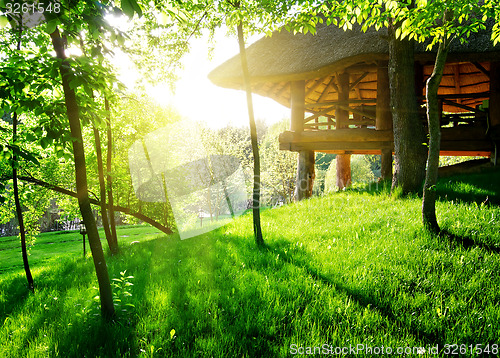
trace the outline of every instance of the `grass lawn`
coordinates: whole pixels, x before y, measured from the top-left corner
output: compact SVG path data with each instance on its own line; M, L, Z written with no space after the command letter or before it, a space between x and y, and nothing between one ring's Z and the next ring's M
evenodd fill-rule
M437 203L438 221L454 236L433 237L422 230L419 198L395 199L384 193L346 191L262 212L262 221L267 250L257 250L253 240L251 215L244 215L226 226L208 234L182 241L176 236L160 236L150 227L120 228L121 254L107 258L109 271L115 283L117 318L113 324L100 320L97 285L91 258L81 258L81 239L78 233L41 235L32 249L33 270L37 293L28 295L22 269L7 269L15 263L10 254L15 251L19 267L20 254L11 241L2 238L0 244L3 272L0 277L0 357L281 357L302 356L306 353L344 353L348 356L387 356L390 349L394 356L434 357L438 356L479 356L479 349L493 357L499 354L500 334L500 206L483 203L488 195L490 203L500 198L500 180L488 185L500 172L493 171L484 176L447 178L437 186L443 200ZM43 245L43 255L53 258L37 258L35 251ZM5 266L3 258L6 254L11 262ZM63 235L73 235L71 241Z

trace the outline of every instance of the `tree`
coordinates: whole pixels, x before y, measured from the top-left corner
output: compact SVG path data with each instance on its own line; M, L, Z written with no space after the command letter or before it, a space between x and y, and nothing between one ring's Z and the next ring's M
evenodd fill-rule
M114 310L113 299L110 282L105 259L95 221L90 204L87 179L85 157L78 104L75 92L70 85L70 81L72 78L71 67L64 52L64 42L57 27L51 34L52 43L57 56L61 60L59 69L62 82L71 134L73 138L73 148L75 167L75 176L78 199L80 209L86 228L95 268L98 280L101 303L101 311L104 317L111 318L114 314Z
M450 44L455 39L465 43L471 33L486 30L486 22L490 19L496 19L496 23L493 27L491 38L495 43L500 40L498 29L500 21L498 6L495 2L488 0L484 1L457 0L449 2L429 1L417 1L416 6L406 13L405 25L402 29L401 36L414 38L421 42L431 39L428 49L437 43L438 47L433 71L426 84L427 116L429 131L429 144L426 177L423 191L422 218L424 227L434 233L438 233L440 229L436 216L436 210L435 206L436 196L435 186L437 182L441 136L439 117L438 89L440 84L444 69Z
M301 1L289 15L285 28L290 31L307 32L315 33L317 24L325 22L329 25L338 26L344 30L351 29L355 23L360 23L362 31L366 31L369 27L374 26L378 29L382 27L388 28L389 57L389 74L395 150L395 170L393 178L393 189L399 188L403 194L414 192L420 189L425 175L425 137L424 128L419 117L415 88L414 59L413 51L414 42L407 39L402 39L400 35L401 18L398 14L405 9L412 6L412 1L393 1L383 2L376 0L350 0L346 1L318 2Z
M391 106L392 110L395 159L395 170L393 175L392 190L399 188L403 195L420 190L425 174L425 157L426 153L424 128L419 115L417 97L415 90L414 49L414 42L406 39L397 39L396 32L399 27L392 22L389 26L389 73Z
M272 1L263 2L249 1L203 1L178 3L173 12L171 8L157 4L157 9L169 14L183 29L188 28L192 29L186 41L194 34L199 34L202 28L209 29L213 35L214 29L222 25L221 19L225 18L227 26L231 29L236 29L240 52L245 91L246 91L252 148L254 158L253 199L253 217L254 237L258 246L264 245L260 221L260 160L258 147L256 126L253 111L250 77L248 71L244 37L244 30L254 30L268 22L267 7L277 5Z
M494 21L491 38L494 43L500 42L500 8L497 1L491 0L478 1L464 0L441 1L425 0L388 1L384 2L373 0L333 1L327 4L304 1L293 15L294 23L288 27L305 32L309 31L314 32L316 24L324 18L307 18L311 15L322 14L327 18L327 22L348 29L352 28L353 23L358 22L364 31L371 26L378 28L389 27L389 43L391 102L393 111L396 169L393 180L393 187L400 186L403 192L415 191L420 185L424 173L421 169L425 152L422 146L422 129L416 116L413 78L413 41L429 42L428 50L435 44L439 44L433 73L426 83L427 95L427 118L429 126L429 143L422 213L424 226L434 232L439 231L435 213L435 188L439 158L440 138L439 115L437 101L437 91L442 75L450 42L456 36L461 42L466 41L470 34L484 29L487 21ZM404 116L408 107L412 116Z
M252 202L254 236L257 246L262 247L264 243L261 226L260 211L260 189L261 185L260 172L260 158L257 137L257 133L253 108L252 94L250 82L250 78L246 53L242 21L237 25L238 39L239 47L247 101L251 136L251 140L254 163L253 191Z
M107 113L106 127L107 133L107 162L106 188L108 203L108 208L109 220L111 232L111 237L114 244L118 248L118 244L116 228L115 217L113 193L113 181L111 173L112 171L113 143L111 125L111 118L109 102L107 98L105 98L105 109Z
M25 59L21 50L23 39L23 34L22 17L12 13L8 18L13 29L13 39L16 44L15 49L11 49L11 44L6 43L3 51L6 58L4 63L0 67L0 72L4 77L0 86L0 109L2 109L2 117L12 123L12 142L7 146L11 151L10 160L10 164L12 172L12 183L15 208L19 231L23 264L30 292L34 292L34 282L28 261L27 238L27 233L18 180L18 170L21 165L20 157L32 163L39 163L34 155L28 151L24 150L21 145L22 141L19 137L18 131L20 114L24 112L29 112L31 108L40 104L40 97L31 94L26 88L24 81L35 80L32 73L31 75L25 75L25 69L30 67L30 61ZM37 72L36 64L33 72Z

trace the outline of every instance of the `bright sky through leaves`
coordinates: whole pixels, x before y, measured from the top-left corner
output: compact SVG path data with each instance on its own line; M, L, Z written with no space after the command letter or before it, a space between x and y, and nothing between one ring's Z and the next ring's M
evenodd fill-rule
M194 121L203 121L213 128L220 128L229 124L240 127L248 125L248 115L246 109L245 92L231 89L221 88L211 83L207 76L211 70L238 53L238 44L235 37L225 37L222 29L216 37L215 49L212 54L212 59L208 58L209 47L206 38L198 39L191 39L192 48L190 53L186 55L183 61L184 70L179 74L179 80L176 84L175 94L172 94L166 81L158 85L147 87L147 93L161 105L172 105L182 116ZM264 120L269 124L277 122L290 116L289 109L268 98L254 95L255 110L257 120ZM128 86L133 86L135 81L140 77L131 66L127 65L122 72L120 79ZM123 59L119 59L121 63L128 63Z

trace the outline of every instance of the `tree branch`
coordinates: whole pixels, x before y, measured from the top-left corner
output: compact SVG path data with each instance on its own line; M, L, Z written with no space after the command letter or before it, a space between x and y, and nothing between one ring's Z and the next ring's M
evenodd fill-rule
M140 213L136 212L129 208L118 206L113 205L114 211L118 211L123 213L134 217L147 223L168 235L173 233L171 228L167 227L148 217ZM29 176L21 176L17 179L24 181L29 182L62 194L77 198L77 193L60 187ZM90 203L94 205L100 206L100 202L98 200L90 198ZM11 180L13 177L2 177L0 180L1 181Z

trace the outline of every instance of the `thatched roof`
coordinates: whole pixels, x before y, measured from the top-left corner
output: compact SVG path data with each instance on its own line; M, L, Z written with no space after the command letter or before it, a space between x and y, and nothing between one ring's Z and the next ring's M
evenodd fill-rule
M385 39L386 31L378 31L370 30L365 33L357 31L344 31L335 27L320 27L316 35L308 34L304 35L298 34L294 35L284 30L275 33L270 37L265 37L248 47L247 52L250 74L254 83L266 81L274 82L315 78L328 74L362 60L367 57L387 58L388 47ZM209 75L210 80L216 84L224 87L237 88L241 85L241 63L238 54L212 71Z
M336 100L335 81L336 72L348 71L351 76L351 83L358 82L357 88L352 90L349 98L364 99L376 99L376 60L388 60L387 29L376 31L370 28L365 34L357 29L346 31L333 26L323 26L318 28L317 35L292 34L283 30L260 40L248 47L247 53L253 92L274 99L285 106L289 106L290 98L289 81L306 80L306 103L314 103L320 101ZM489 79L487 75L490 60L500 60L500 46L493 47L489 32L472 35L468 43L462 44L457 40L451 46L447 64L440 94L485 92L489 90ZM209 79L215 84L226 88L243 89L240 57L236 55L213 70L209 75ZM432 71L433 53L425 52L425 45L416 45L416 60L424 64L424 80ZM480 98L468 104L473 105L482 102Z

